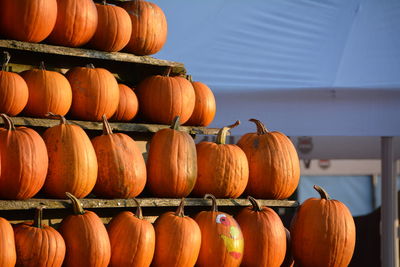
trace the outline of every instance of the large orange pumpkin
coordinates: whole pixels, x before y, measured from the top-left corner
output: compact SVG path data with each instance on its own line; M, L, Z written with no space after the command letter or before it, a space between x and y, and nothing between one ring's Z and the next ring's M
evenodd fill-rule
M257 125L257 133L247 133L241 137L237 144L246 154L249 164L249 180L246 189L246 193L258 198L277 199L284 199L290 197L296 189L298 185L300 177L300 168L299 159L295 147L287 136L280 132L269 132L261 122L255 119L249 119Z
M136 91L140 104L139 111L144 118L150 122L165 124L171 124L173 120L178 115L182 124L184 124L190 117L193 111L195 103L195 94L192 84L186 79L182 77L170 77L168 70L165 76L159 75L151 76L143 80L138 86Z
M203 267L218 267L222 266L227 267L239 267L242 260L244 248L244 241L240 226L232 216L223 212L218 212L215 196L206 193L205 198L212 198L212 211L202 211L195 216L195 220L199 225L201 232L201 246L199 255L196 266Z
M24 110L24 113L30 116L45 117L48 112L51 112L56 114L65 115L69 111L72 101L72 92L71 87L67 79L61 74L57 72L45 70L43 61L39 69L33 69L22 72L21 75L27 83L29 91L29 95L28 102Z
M270 208L266 207L261 207L257 200L250 196L248 197L253 207L247 207L242 209L235 218L240 226L243 234L245 245L242 266L276 267L280 267L284 260L286 251L286 234L284 226L280 218L276 212Z
M66 74L66 76L70 83L72 88L73 97L71 109L71 115L79 119L94 121L100 121L105 113L108 120L114 113L117 109L119 101L119 89L118 84L115 78L108 70L101 68L95 68L92 64L87 67L75 67L69 70Z
M77 47L86 44L93 36L95 34L98 22L98 16L96 7L93 0L57 0L58 9L56 22L52 31L48 38L48 42L53 44L72 47Z
M196 145L197 152L198 172L197 180L193 192L196 195L203 195L209 192L219 198L237 198L242 194L247 184L249 172L247 159L245 154L237 145L225 143L227 131L237 126L241 122L237 121L235 124L224 127L219 131L216 142L201 142Z
M42 218L43 206L36 208L35 218L33 223L19 223L14 228L14 233L17 256L17 266L32 267L61 267L65 256L66 249L64 240L60 233L53 228L42 224Z
M354 220L348 208L340 201L330 199L328 193L319 186L314 186L321 198L310 198L302 203L292 220L290 232L291 234L291 243L293 256L296 264L309 267L347 267L351 260L354 251L356 234Z
M50 34L54 27L56 22L57 14L59 11L56 0L2 0L0 3L0 31L2 35L10 39L14 39L27 42L39 42L45 39Z
M26 83L22 77L15 73L5 71L10 58L10 54L8 52L4 52L5 58L2 65L2 69L0 72L0 113L4 113L10 116L14 116L18 114L23 110L27 103L29 94L28 87Z
M47 129L43 134L43 138L46 144L49 156L49 164L48 173L44 187L44 191L50 196L58 198L65 198L65 192L71 192L77 197L82 198L88 195L92 190L97 180L98 168L97 160L94 148L89 138L83 129L76 125L69 125L63 116L55 116L60 118L60 124Z
M116 111L112 117L111 120L118 121L129 121L133 119L136 115L138 113L139 105L137 97L134 91L129 87L123 84L118 84L120 94L119 103Z
M0 261L0 266L3 267L14 267L16 263L16 253L14 236L13 229L10 223L5 219L0 217L0 256L1 254Z
M28 199L34 196L42 187L45 181L48 165L48 155L45 144L41 136L35 131L29 128L23 127L16 128L13 123L7 115L1 113L4 122L6 130L0 131L0 155L1 162L0 189L0 198L11 199Z
M136 214L126 211L121 212L110 221L107 227L111 245L112 254L110 263L110 267L118 267L122 266L127 267L146 267L150 266L154 255L155 247L155 231L153 225L149 222L143 219L141 207L137 201L135 200L137 204Z
M113 133L110 125L104 115L103 120L103 135L93 138L92 142L98 161L98 176L96 184L94 188L94 193L98 196L110 198L131 198L140 194L144 188L146 183L146 165L142 154L135 141L127 135L122 133Z
M107 267L110 261L111 253L110 241L105 227L102 221L94 212L84 210L79 200L71 194L67 192L67 196L71 199L73 207L73 214L68 216L63 219L60 225L59 230L65 241L66 247L66 256L63 265L65 267L90 266L91 267Z
M179 116L177 116L169 129L167 128L157 131L151 139L147 162L148 174L148 183L149 191L154 195L160 197L186 197L192 190L195 185L197 176L197 167L196 146L192 137L187 133L179 130Z
M130 40L125 49L127 51L139 55L149 55L157 53L162 48L166 41L167 37L167 23L165 15L159 6L153 3L142 0L123 2L121 5L129 14L132 22L132 32Z

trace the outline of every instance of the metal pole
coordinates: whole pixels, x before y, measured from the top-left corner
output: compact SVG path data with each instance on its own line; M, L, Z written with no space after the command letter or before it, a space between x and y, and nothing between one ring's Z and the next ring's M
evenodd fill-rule
M381 137L381 157L382 168L381 172L382 176L382 195L381 218L381 267L399 267L398 234L398 204L397 189L395 171L393 144L393 137Z

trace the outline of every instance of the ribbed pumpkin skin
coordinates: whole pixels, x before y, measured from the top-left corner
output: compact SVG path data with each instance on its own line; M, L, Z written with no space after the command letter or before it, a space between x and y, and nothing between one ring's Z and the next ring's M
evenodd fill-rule
M105 113L108 120L114 113L117 109L119 101L119 89L118 84L115 78L107 69L100 68L76 67L69 70L66 74L66 76L70 83L72 88L73 98L71 108L71 115L79 119L93 121L100 121Z
M59 228L59 231L65 240L66 246L66 255L63 266L68 267L86 266L95 267L107 267L110 261L111 254L110 241L105 227L100 218L93 211L85 211L85 213L81 215L70 215L63 219Z
M124 50L137 55L149 55L157 53L162 48L166 41L167 37L167 21L164 12L156 4L140 0L121 3L121 6L129 13L132 24L132 32L130 40Z
M181 124L184 124L190 117L193 112L195 101L195 95L193 87L189 81L181 77L170 77L157 75L155 76L151 76L142 81L138 86L136 91L140 105L139 110L146 120L150 122L164 124L170 124L176 116L179 116Z
M38 69L32 69L21 73L21 75L27 83L29 91L29 95L28 102L24 110L25 115L40 117L45 117L48 112L51 112L56 114L65 115L69 111L72 101L72 89L67 79L61 74L57 72Z
M215 98L213 93L209 87L203 83L199 82L191 82L194 88L195 94L195 105L194 110L190 118L186 123L186 125L201 126L208 126L213 120L215 116L216 110L216 105Z
M127 45L130 39L132 31L132 25L130 17L128 13L123 8L116 6L110 5L96 4L98 15L98 23L96 31L92 39L90 40L89 44L92 48L103 51L111 52L115 52L119 51Z
M10 39L14 39L27 42L39 42L45 39L51 32L55 26L58 9L56 0L2 0L0 3L0 31L2 35Z
M10 116L14 116L18 114L23 110L26 105L28 101L28 97L29 93L27 84L21 76L15 73L3 71L0 71L0 113L4 113Z
M110 267L118 267L122 266L131 267L146 267L150 266L154 254L155 246L155 233L153 225L149 222L145 220L137 218L132 212L125 211L120 213L111 220L107 227L111 245L112 253L110 264Z
M49 43L65 46L76 47L86 44L94 36L98 22L98 16L96 6L92 0L57 0L58 10L56 22L53 30L47 39Z
M96 183L98 171L98 166L95 151L89 138L83 129L76 125L71 125L61 124L47 129L44 133L43 138L46 144L49 156L49 166L48 173L44 187L44 191L50 196L58 198L65 198L65 192L70 192L80 199L87 196L92 190Z
M118 84L120 94L119 103L116 111L110 120L119 121L129 121L133 119L136 115L138 112L139 106L138 99L135 93L132 89L127 86L123 84Z
M237 144L246 154L249 164L249 180L246 189L246 193L257 198L272 199L285 199L291 196L296 189L298 185L300 177L300 168L299 159L295 147L287 136L279 132L267 132L262 134L254 133L247 133L241 137Z
M1 254L0 261L0 266L3 267L14 267L16 262L16 253L14 236L13 229L10 223L5 219L0 217L0 256Z

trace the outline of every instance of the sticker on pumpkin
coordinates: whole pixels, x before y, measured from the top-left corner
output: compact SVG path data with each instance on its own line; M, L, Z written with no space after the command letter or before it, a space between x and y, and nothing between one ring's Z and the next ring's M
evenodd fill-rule
M227 235L221 234L220 236L224 242L224 243L229 254L233 257L237 259L241 258L244 246L243 237L241 232L237 225L224 214L219 214L216 218L216 222L225 226L229 228L229 235Z

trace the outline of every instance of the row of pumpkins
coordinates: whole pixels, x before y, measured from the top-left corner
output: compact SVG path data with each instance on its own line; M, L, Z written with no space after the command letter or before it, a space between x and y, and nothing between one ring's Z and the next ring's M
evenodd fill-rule
M350 263L355 245L355 228L354 221L347 207L339 201L330 199L328 194L320 187L314 186L322 198L310 198L301 205L291 223L290 233L285 228L279 216L270 208L260 206L256 199L249 197L252 206L243 208L235 217L223 212L218 211L215 197L209 194L204 197L212 199L212 211L201 211L192 218L184 215L184 198L175 212L166 212L157 218L154 225L143 219L139 204L135 215L129 211L124 211L116 215L106 227L98 216L93 211L85 211L76 197L67 193L73 204L74 213L64 218L57 230L41 223L42 207L37 208L34 223L21 223L13 226L4 219L0 218L0 266L7 267L19 266L24 267L56 267L60 266L73 267L81 266L90 267L145 267L150 266L190 267L194 266L221 267L255 266L260 267L298 266L309 267L346 267Z
M224 143L228 130L239 125L240 121L219 130L216 142L201 142L196 145L192 137L186 132L180 130L179 115L175 118L170 128L164 128L155 133L151 140L146 164L142 154L135 141L126 134L113 132L105 116L103 118L103 134L90 139L84 130L77 125L69 124L63 116L50 113L49 116L60 119L60 124L47 129L42 136L32 129L24 127L15 127L10 117L5 114L0 115L5 123L5 129L0 129L0 198L9 199L28 199L34 196L42 189L47 196L58 198L65 198L65 192L70 192L79 198L83 198L93 191L96 196L110 198L131 198L139 195L147 187L150 193L157 197L185 197L191 194L198 196L211 193L220 198L237 198L245 192L258 198L277 199L287 199L297 188L300 175L299 159L296 151L289 138L279 132L269 132L259 120L251 119L257 126L257 133L248 133L241 138L237 145Z
M69 112L71 116L77 119L93 121L100 121L103 115L116 121L132 121L139 111L143 120L153 123L170 124L175 116L181 116L181 122L187 125L206 126L210 124L214 118L216 110L216 105L213 93L209 87L203 83L191 80L191 76L181 77L175 77L169 76L169 67L164 75L155 75L145 78L138 86L135 91L123 84L119 84L111 72L103 68L95 68L92 64L85 67L75 67L66 72L65 76L59 72L46 70L43 61L40 67L25 71L19 74L11 72L5 70L11 56L6 51L3 69L0 73L0 113L5 113L11 116L15 116L21 112L28 116L37 117L43 117L49 112L65 116Z
M6 38L29 42L40 42L44 40L51 44L73 47L87 46L98 50L113 52L122 50L139 55L150 55L159 51L167 40L167 22L164 14L160 7L153 3L141 0L129 1L121 3L121 7L114 5L108 5L105 0L100 4L96 4L91 0L1 0L0 5L0 35Z

